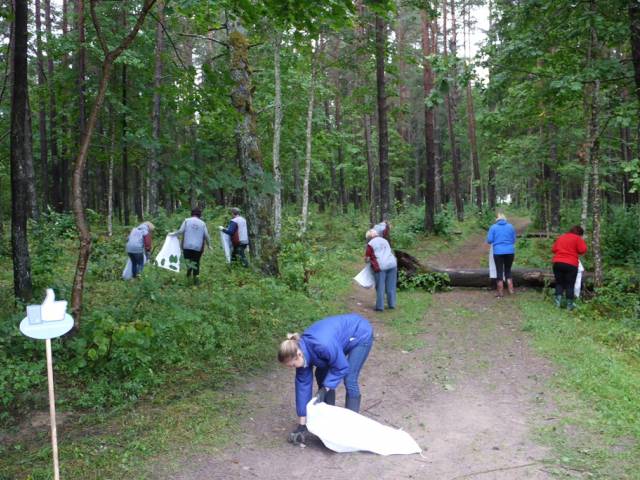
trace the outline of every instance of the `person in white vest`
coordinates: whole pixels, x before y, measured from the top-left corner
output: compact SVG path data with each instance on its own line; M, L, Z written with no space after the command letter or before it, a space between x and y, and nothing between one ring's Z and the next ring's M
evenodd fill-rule
M389 242L380 236L374 228L366 232L367 245L365 255L365 261L371 264L374 271L376 292L376 300L375 311L384 311L384 298L386 293L388 307L393 310L396 306L397 266L397 260L392 251Z
M231 210L232 217L226 229L220 225L219 229L231 237L231 241L233 248L231 259L232 262L239 257L244 267L248 267L248 262L245 255L245 251L249 243L248 231L246 219L240 215L240 210L234 207Z
M187 277L193 277L194 283L198 284L198 279L200 268L200 260L204 251L205 243L210 250L211 244L207 227L205 222L201 220L201 209L197 207L191 210L191 217L183 221L179 230L168 234L174 236L182 235L182 245L183 255L187 263Z
M155 227L151 222L146 221L131 230L127 240L126 251L132 263L132 277L135 278L143 271L145 260L149 258L152 246L152 233Z

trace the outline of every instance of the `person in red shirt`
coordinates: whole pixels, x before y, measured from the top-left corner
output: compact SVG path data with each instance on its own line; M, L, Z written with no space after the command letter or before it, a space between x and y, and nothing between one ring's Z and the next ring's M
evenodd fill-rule
M574 287L578 271L579 261L579 256L584 255L587 251L587 246L583 238L584 230L578 225L574 226L566 233L557 238L552 247L552 251L554 254L552 261L555 280L555 303L558 308L562 303L563 292L566 292L567 306L568 310L573 310L574 306Z

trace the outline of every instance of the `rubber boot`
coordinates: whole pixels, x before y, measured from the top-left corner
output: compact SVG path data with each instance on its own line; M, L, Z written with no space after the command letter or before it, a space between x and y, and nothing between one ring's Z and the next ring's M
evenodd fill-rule
M575 307L574 300L567 300L567 310L571 311L574 310Z
M347 394L345 404L345 408L346 408L353 411L357 413L359 413L361 400L361 396L355 397L351 397Z
M508 281L507 282L509 294L513 294L515 293L513 284L513 280L510 278L506 280Z
M555 300L554 300L556 307L561 308L562 302L562 295L555 295Z
M502 298L504 293L504 285L503 281L498 281L497 284L497 290L496 297L501 298Z
M328 391L325 396L324 402L329 405L335 406L335 391L336 390L332 389Z

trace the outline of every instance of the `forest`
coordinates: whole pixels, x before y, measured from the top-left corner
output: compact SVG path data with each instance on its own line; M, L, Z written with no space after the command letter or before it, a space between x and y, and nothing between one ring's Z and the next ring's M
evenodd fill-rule
M199 471L187 468L189 455L153 468L173 444L221 452L231 441L259 448L274 465L283 460L270 450L289 446L256 446L262 437L239 440L242 412L257 403L242 387L249 378L272 376L276 348L287 332L300 331L323 316L362 309L385 339L380 345L446 370L454 363L437 364L446 355L424 349L450 328L437 319L449 318L452 336L472 342L467 330L486 314L488 322L517 322L517 336L503 340L531 344L531 351L558 366L558 377L533 370L522 382L534 377L562 397L540 414L566 423L540 433L532 442L550 449L534 462L552 478L636 478L640 452L640 1L634 0L157 0L10 0L0 2L0 363L0 478L51 479L49 433L29 420L48 411L43 344L22 336L18 327L28 305L41 303L48 287L68 302L74 325L70 333L53 341L63 478L201 478L226 464L213 460ZM476 251L500 211L518 230L514 267L550 271L553 240L576 224L584 230L588 251L582 259L588 280L575 312L555 310L550 287L516 289L500 306L489 292L459 288L448 274L399 271L399 308L384 317L350 281L362 267L366 230L382 220L390 221L392 247L435 269L487 268L486 252ZM134 281L122 280L128 233L143 221L154 224L152 256L193 209L201 209L214 248L202 255L201 284L149 264ZM226 264L216 228L228 225L232 206L240 209L248 224L249 268ZM261 471L244 455L248 470L216 478L280 478L284 470ZM466 469L450 470L436 447L433 478L468 478ZM447 394L457 394L453 370L425 381ZM262 429L288 428L290 414L277 425L264 420ZM323 468L327 459L310 457L308 469ZM267 403L286 416L275 391ZM274 390L291 390L290 377L281 385L278 372ZM427 420L426 446L438 429ZM401 425L389 404L388 423ZM465 367L483 361L462 355ZM380 376L393 382L391 366ZM570 423L577 431L559 434ZM480 469L504 468L488 462Z

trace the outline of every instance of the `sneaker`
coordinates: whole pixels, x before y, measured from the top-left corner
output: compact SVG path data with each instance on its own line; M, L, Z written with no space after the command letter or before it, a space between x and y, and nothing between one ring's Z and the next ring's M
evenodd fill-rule
M562 295L556 295L554 301L555 304L557 308L560 308L562 303Z

